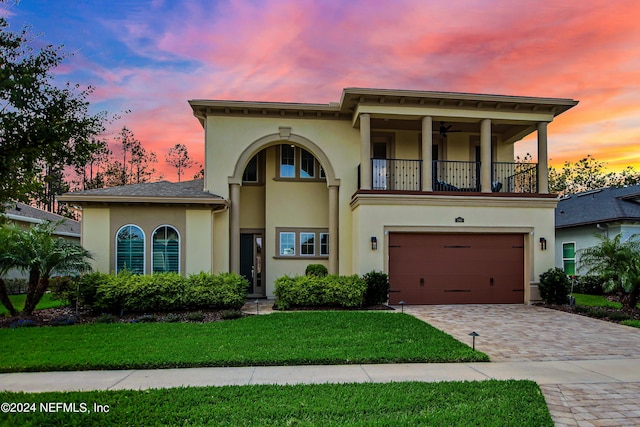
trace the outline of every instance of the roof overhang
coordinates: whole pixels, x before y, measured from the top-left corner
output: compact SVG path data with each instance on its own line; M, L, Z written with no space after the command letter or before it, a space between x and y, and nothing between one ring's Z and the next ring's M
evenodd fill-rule
M196 206L213 208L213 210L223 210L229 208L229 203L226 199L220 198L177 197L157 197L149 196L143 197L104 195L84 195L71 193L67 193L57 197L58 202L74 204L81 206L115 204L140 205L158 204L163 205L186 206Z

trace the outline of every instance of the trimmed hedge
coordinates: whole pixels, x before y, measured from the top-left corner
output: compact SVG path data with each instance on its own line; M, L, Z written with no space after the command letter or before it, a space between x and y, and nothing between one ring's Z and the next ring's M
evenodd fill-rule
M364 305L368 307L386 303L388 301L388 297L390 286L388 275L382 272L371 271L363 276L363 278L366 283L367 287L364 298Z
M603 295L603 285L605 281L601 277L595 276L580 276L575 279L573 289L573 293L579 293L591 295Z
M540 275L539 288L540 294L545 303L550 304L569 304L569 295L571 288L571 283L567 275L562 269L556 267L548 270Z
M329 275L321 277L312 275L290 277L286 275L277 279L275 283L276 306L281 309L287 309L293 307L317 307L321 306L340 307L357 307L362 305L364 294L366 290L366 282L356 275L348 276Z
M211 274L201 273L185 277L175 273L161 273L150 275L135 275L128 272L122 272L117 275L100 273L94 273L83 276L80 282L80 292L77 297L84 306L98 312L116 313L205 309L239 309L245 302L248 283L243 277L232 273Z

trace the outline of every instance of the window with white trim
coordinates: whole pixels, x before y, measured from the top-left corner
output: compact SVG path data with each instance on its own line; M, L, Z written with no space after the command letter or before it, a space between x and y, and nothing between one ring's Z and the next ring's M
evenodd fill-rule
M152 273L171 272L179 273L180 255L180 239L178 231L174 227L166 225L158 227L154 232L152 238Z
M295 256L296 254L295 250L296 232L280 232L279 235L279 256Z
M283 144L279 146L279 161L277 179L305 180L314 181L322 181L326 180L326 176L325 172L318 161L312 153L300 147Z
M116 237L116 274L123 270L127 270L135 274L144 274L145 270L145 238L144 233L141 228L135 225L130 224L122 227L118 230Z
M276 254L281 257L308 258L326 258L329 254L329 236L327 229L317 228L276 228L277 242Z
M562 244L562 252L563 270L567 275L572 276L576 274L576 267L575 246L575 242L568 242Z

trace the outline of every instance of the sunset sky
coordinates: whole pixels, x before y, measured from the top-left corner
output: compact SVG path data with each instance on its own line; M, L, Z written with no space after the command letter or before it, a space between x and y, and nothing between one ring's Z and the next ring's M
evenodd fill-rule
M571 98L581 102L549 125L549 157L555 166L566 160L575 161L590 154L616 171L630 165L640 169L640 6L637 0L347 0L235 0L223 1L201 0L22 0L6 12L13 31L28 23L43 42L61 45L72 55L57 71L58 79L96 87L91 100L93 110L126 115L113 125L112 134L126 124L146 147L156 151L167 180L177 179L163 162L165 152L177 142L186 144L194 158L202 162L204 133L188 104L188 99L218 99L325 103L339 101L343 87L364 87ZM535 150L534 140L517 144L519 155Z

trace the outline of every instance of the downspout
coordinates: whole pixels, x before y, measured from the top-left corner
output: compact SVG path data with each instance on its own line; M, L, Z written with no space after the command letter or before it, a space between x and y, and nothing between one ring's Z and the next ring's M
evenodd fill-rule
M604 228L599 222L597 225L596 223L596 228L604 232L606 238L609 238L608 231L608 226L606 223Z

